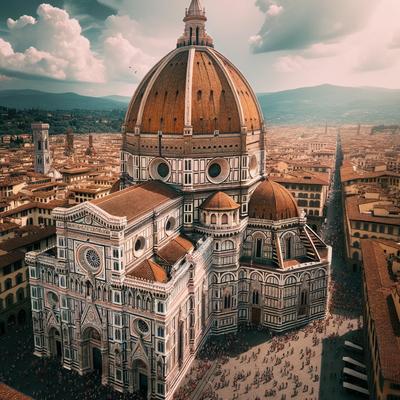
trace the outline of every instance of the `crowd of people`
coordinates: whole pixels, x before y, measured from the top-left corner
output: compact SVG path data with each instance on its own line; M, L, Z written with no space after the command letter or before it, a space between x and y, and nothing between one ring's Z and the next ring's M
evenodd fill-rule
M58 359L41 359L33 355L33 341L32 328L28 324L27 328L22 328L9 335L0 338L1 355L0 370L0 381L30 396L36 400L129 400L145 400L140 395L119 393L109 387L101 385L101 378L97 372L81 376L76 372L61 368Z

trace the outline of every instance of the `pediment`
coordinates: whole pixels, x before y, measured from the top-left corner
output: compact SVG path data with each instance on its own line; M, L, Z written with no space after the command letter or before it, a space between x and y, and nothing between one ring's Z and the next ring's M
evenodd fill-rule
M136 342L136 343L133 349L131 359L133 363L133 361L138 359L143 361L147 364L149 364L149 362L147 354L141 338L139 338Z
M100 316L96 307L96 306L92 304L88 304L82 316L82 326L86 325L95 326L101 328L102 324Z
M69 219L70 223L101 228L109 228L112 222L108 220L106 215L94 206L88 203L85 203L76 207L70 215Z
M47 326L57 326L59 325L59 321L58 321L56 316L52 309L48 314L47 317Z

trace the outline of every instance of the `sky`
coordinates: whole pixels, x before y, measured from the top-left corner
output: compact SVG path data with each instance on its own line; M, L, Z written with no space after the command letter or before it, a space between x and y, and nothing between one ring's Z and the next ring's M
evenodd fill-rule
M228 58L244 73L256 92L270 92L323 84L332 84L346 86L374 86L400 89L400 26L398 19L400 8L400 0L202 0L207 13L207 31L214 39L215 47ZM182 19L191 0L50 0L46 3L36 0L0 1L0 89L33 89L52 92L73 92L94 96L116 95L131 96L146 72L164 55L175 48L177 38L182 34L184 26Z

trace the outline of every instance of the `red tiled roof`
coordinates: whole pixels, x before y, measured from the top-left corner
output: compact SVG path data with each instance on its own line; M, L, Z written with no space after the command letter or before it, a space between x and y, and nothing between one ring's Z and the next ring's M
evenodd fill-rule
M229 195L223 192L218 192L209 196L203 203L200 208L207 210L223 211L227 211L234 210L240 208L240 205L235 202Z
M176 199L181 196L170 186L160 181L148 181L148 182L128 188L124 190L114 193L99 199L92 200L91 203L110 214L119 217L125 217L126 215L128 221L132 220L156 208L162 204L174 199Z
M193 244L187 239L181 236L177 236L177 237L173 239L166 245L158 251L157 255L171 265L175 264L179 260L181 259L187 254L194 248Z
M400 217L378 217L371 214L361 213L359 210L359 205L362 204L373 203L373 200L364 199L357 196L348 196L345 201L345 205L347 213L349 220L370 222L391 225L400 225Z
M130 276L146 280L152 282L166 283L168 279L165 269L153 261L151 260L145 260L136 267L127 275Z
M299 217L299 211L295 200L288 190L278 183L268 179L260 183L252 195L249 204L249 217L252 218L271 220L275 221Z
M22 237L18 237L12 238L0 243L0 249L7 251L12 251L29 245L37 242L44 239L56 235L56 227L52 226L48 226L43 228L39 228L33 231L28 234L23 235Z
M362 239L361 244L364 272L364 278L366 286L367 298L371 317L374 322L375 329L379 354L379 360L382 374L384 378L399 384L400 380L400 323L393 305L391 295L393 289L396 285L389 274L388 264L383 250L378 241Z
M32 398L10 387L3 383L0 383L0 400L33 400Z

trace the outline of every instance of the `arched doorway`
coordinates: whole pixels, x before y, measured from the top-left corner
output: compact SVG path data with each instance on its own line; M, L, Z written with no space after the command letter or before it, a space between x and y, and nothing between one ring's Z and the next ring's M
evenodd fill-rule
M54 327L50 329L49 334L49 344L50 356L53 357L61 359L62 357L62 343L61 339L60 332L57 328Z
M138 393L146 399L150 390L149 369L147 364L141 359L134 359L132 366L133 375L134 391Z
M102 366L103 362L101 349L102 345L100 332L96 329L92 327L89 327L84 330L82 337L83 341L83 367L87 372L92 371L101 378L103 371Z

